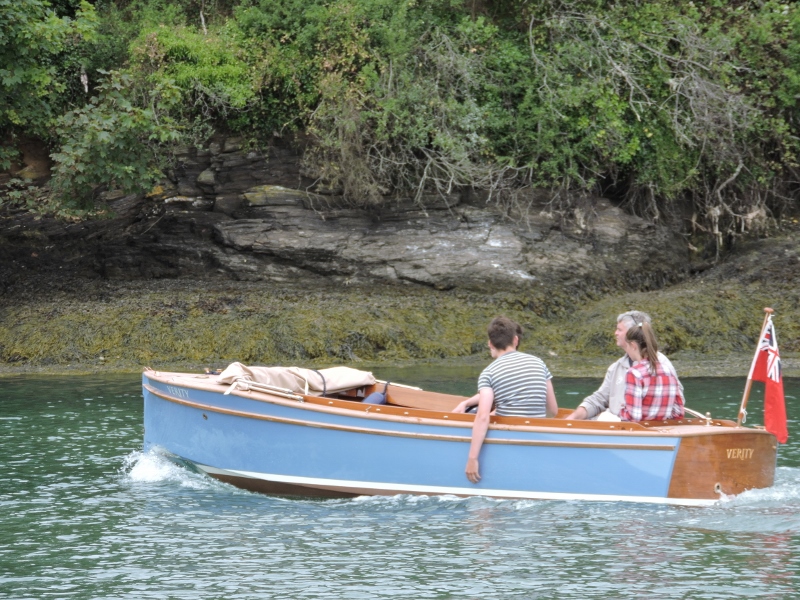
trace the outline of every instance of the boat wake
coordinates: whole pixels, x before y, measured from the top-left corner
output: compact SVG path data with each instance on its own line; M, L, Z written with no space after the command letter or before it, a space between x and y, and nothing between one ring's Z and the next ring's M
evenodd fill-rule
M125 457L121 471L125 479L132 483L164 483L177 484L184 488L201 489L210 489L226 485L199 473L194 472L177 464L155 451L144 452L134 451Z
M695 509L687 509L672 512L667 520L685 528L765 535L793 535L800 532L800 468L780 467L776 471L776 478L774 487L746 491L734 497L726 497L713 506L699 512Z
M430 496L426 495L399 494L391 496L359 496L351 499L339 500L336 502L359 505L373 505L377 507L385 506L392 507L416 507L422 505L448 505L465 504L471 501L494 500L480 497L466 498L448 494Z
M728 504L732 506L775 505L791 505L796 508L800 503L800 468L786 467L777 467L774 487L746 491L734 497L724 499L721 504Z
M800 532L800 468L778 467L775 484L772 488L750 490L736 496L724 497L712 506L700 509L681 507L659 507L648 505L643 515L656 510L660 519L675 520L685 527L700 527L706 529L746 532L753 531L779 533ZM393 496L361 496L349 499L330 499L321 501L329 507L353 508L361 506L398 511L410 511L464 508L469 510L500 509L514 513L528 512L560 514L572 510L579 504L600 518L614 519L615 513L629 515L630 503L592 503L588 508L580 501L559 502L539 500L496 499L481 496L466 498L450 495L435 496L400 494ZM175 486L186 489L203 490L248 495L255 493L236 488L195 471L188 465L177 464L156 450L146 452L134 451L125 457L120 472L124 480L135 485L148 484ZM296 503L311 502L318 506L321 499L273 497L272 501Z

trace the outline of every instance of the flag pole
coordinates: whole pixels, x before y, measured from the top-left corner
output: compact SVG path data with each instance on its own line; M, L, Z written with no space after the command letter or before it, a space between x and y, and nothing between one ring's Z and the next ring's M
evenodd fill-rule
M759 336L755 354L748 376L737 420L737 426L741 426L749 396L752 385L753 366L754 366L757 360L761 342L770 317L774 311L771 307L764 308L765 316Z

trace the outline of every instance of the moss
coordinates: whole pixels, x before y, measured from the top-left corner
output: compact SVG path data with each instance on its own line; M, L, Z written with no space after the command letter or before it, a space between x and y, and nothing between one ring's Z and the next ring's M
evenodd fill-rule
M522 346L569 373L569 357L580 356L589 370L601 373L609 358L618 354L612 334L616 314L634 307L651 313L662 347L669 354L696 363L696 357L719 357L752 353L765 306L774 307L781 351L786 356L800 351L800 292L792 287L781 289L752 285L691 283L656 292L621 294L592 301L571 299L566 291L536 298L527 295L499 294L493 296L412 288L335 288L315 290L268 290L256 284L222 285L217 289L207 283L156 282L145 287L124 284L25 301L0 309L0 358L2 370L77 365L124 369L169 365L222 366L234 360L257 364L302 364L306 365L400 363L412 361L488 360L484 329L493 316L503 313L521 322L527 331Z

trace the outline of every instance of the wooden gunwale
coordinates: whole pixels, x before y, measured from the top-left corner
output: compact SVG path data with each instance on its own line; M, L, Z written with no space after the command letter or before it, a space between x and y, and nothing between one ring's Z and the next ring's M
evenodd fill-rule
M144 387L152 394L164 400L185 406L205 411L285 424L365 434L443 441L460 442L467 443L471 442L471 436L446 435L384 430L378 429L315 422L255 413L233 409L224 408L183 399L172 396L145 384ZM627 450L674 451L676 446L667 444L625 444L582 442L530 440L494 438L487 438L484 443L506 445L558 447ZM434 424L440 424L436 419Z
M667 421L638 423L628 422L570 421L561 418L543 418L503 417L492 416L490 422L490 428L494 430L529 431L552 431L557 428L559 433L600 434L617 435L623 431L625 436L641 434L663 434L670 437L677 435L676 428L680 428L680 437L701 436L709 434L713 427L720 427L725 430L736 429L735 422L727 420L717 420L707 427L705 419L679 419ZM430 417L431 413L440 413L440 411L406 407L395 405L366 406L352 401L303 395L304 403L325 407L325 403L330 407L345 409L347 415L354 413L364 416L378 416L377 413L387 420L396 420L391 417L401 414L427 424L432 421L442 426L467 426L471 428L475 416L455 413L447 413L441 417ZM527 425L518 422L522 420L526 423L533 421L538 425ZM741 430L754 431L758 429L740 428ZM698 428L694 433L689 427Z
M490 430L605 436L646 437L699 437L737 432L749 432L770 435L766 430L738 426L730 420L713 420L709 427L704 420L695 419L699 424L690 423L693 419L649 423L645 425L638 423L615 423L592 421L570 421L554 418L531 419L537 425L528 425L503 422L512 419L516 422L520 417L493 417L489 426ZM434 411L386 405L363 405L357 402L312 396L303 396L303 402L286 399L260 391L235 389L231 394L252 400L293 407L300 405L306 410L346 416L356 416L367 419L471 429L475 418L471 415ZM176 384L214 393L224 393L218 384L207 381L208 376L198 375L188 377L182 373L159 373L149 369L145 371L147 377L167 385ZM441 417L433 417L432 414L440 413ZM191 379L190 386L186 380Z

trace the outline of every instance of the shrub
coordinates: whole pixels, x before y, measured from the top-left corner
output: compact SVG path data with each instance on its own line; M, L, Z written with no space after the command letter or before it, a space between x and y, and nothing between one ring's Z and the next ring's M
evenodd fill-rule
M85 106L72 110L60 119L58 132L61 142L60 150L52 155L56 165L52 186L55 192L68 207L85 208L92 206L92 191L99 185L114 186L130 192L148 190L161 175L162 147L179 139L179 128L169 114L170 109L180 98L179 90L173 85L165 83L146 91L136 89L130 76L121 72L111 72L108 81L98 87L98 94Z
M8 169L16 152L13 146L5 146L11 133L20 130L46 135L56 115L52 109L67 86L63 74L58 72L57 58L69 48L79 46L81 41L92 39L97 19L93 6L85 1L81 1L74 18L58 16L44 0L0 0L0 101L0 170Z

